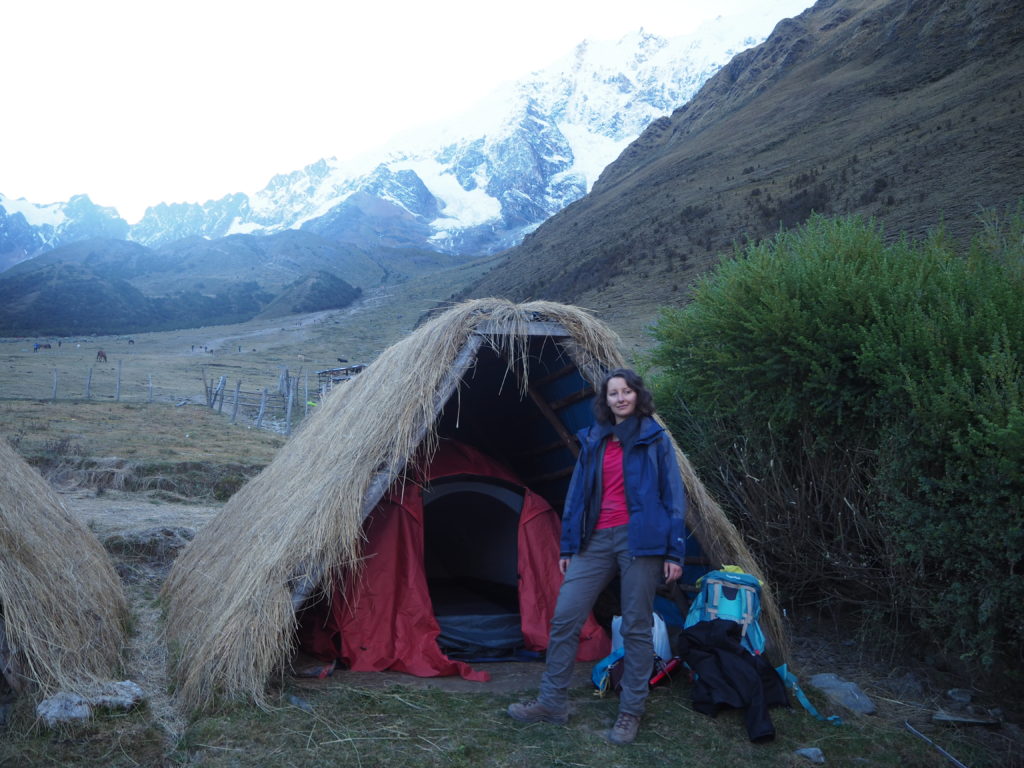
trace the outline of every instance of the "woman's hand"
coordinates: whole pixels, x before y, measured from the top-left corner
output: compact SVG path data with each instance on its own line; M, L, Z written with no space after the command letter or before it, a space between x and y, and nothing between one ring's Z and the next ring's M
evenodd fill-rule
M666 583L671 583L679 579L682 574L682 567L677 563L673 561L664 561L664 574Z
M559 559L559 569L562 575L565 575L570 563L571 559L570 557L563 557Z

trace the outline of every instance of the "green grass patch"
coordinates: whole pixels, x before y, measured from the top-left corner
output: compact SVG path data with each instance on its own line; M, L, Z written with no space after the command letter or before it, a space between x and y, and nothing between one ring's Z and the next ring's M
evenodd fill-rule
M772 711L778 732L775 742L762 746L748 741L740 712L727 711L714 720L691 709L687 685L654 692L637 742L625 748L606 743L604 735L616 716L617 700L597 698L583 688L574 695L575 714L567 727L544 724L523 725L508 719L504 708L517 698L511 695L463 694L395 686L380 689L354 688L331 683L289 685L278 699L279 707L268 711L239 706L194 720L170 757L170 764L275 768L304 764L357 766L452 767L615 766L642 768L665 765L696 768L811 765L793 752L811 746L821 748L830 766L941 766L946 762L941 755L897 725L877 718L860 718L838 727L821 723L798 709ZM972 766L997 765L981 759ZM973 747L970 756L983 759Z
M50 730L35 722L29 700L19 702L13 721L6 732L0 732L0 766L23 768L134 768L141 766L152 768L163 765L167 748L165 734L154 724L147 708L141 707L130 712L101 714L82 724Z
M149 721L146 708L125 714L101 716L80 727L51 732L35 728L25 734L9 733L0 744L0 765L101 767L202 765L206 768L284 768L309 765L422 768L534 768L540 766L599 766L603 768L734 768L738 766L812 766L794 751L808 746L821 749L829 766L935 768L950 764L938 751L903 729L901 721L879 717L850 717L841 727L819 722L797 708L771 710L778 737L769 745L748 742L740 711L724 711L715 720L691 709L688 685L681 683L653 692L637 742L622 748L607 743L603 736L616 716L617 700L596 697L585 687L573 692L574 715L567 726L516 723L506 716L505 707L518 698L512 694L456 693L394 685L380 688L346 686L342 677L320 683L290 681L267 710L245 705L229 705L192 721L178 740L169 739ZM972 768L1019 765L1009 753L997 753L972 737L977 733L945 730L931 737Z

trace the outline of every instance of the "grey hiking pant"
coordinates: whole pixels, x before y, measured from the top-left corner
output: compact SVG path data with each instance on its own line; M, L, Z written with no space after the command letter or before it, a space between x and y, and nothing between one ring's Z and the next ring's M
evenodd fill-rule
M628 550L627 525L594 531L584 551L572 557L559 594L551 626L545 669L540 685L539 702L552 709L563 712L568 706L568 690L578 649L580 632L599 594L619 573L621 582L622 635L625 649L619 708L619 712L639 716L643 714L654 657L652 634L652 609L656 587L663 576L664 558L655 556L633 557Z

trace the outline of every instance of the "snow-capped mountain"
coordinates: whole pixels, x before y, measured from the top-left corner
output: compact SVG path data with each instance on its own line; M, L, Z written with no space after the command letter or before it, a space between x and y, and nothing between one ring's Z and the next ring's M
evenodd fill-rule
M114 208L94 205L87 195L75 195L68 202L43 205L35 205L23 199L12 200L0 193L0 271L34 255L64 244L88 238L126 239L130 226L120 217Z
M546 219L588 192L604 168L653 121L682 105L735 54L763 41L780 18L802 11L808 0L778 0L764 3L758 13L710 21L690 35L667 39L640 30L614 42L583 42L562 59L520 81L502 85L468 113L429 128L418 128L377 151L350 160L326 159L273 178L264 189L250 194L238 193L204 203L163 203L149 208L141 221L120 235L152 247L190 236L218 237L241 233L266 234L299 227L338 242L367 246L414 247L467 255L493 253L516 243ZM7 230L0 218L0 259L5 252L4 237L16 231L25 243L16 250L30 255L69 241L57 224L33 224L25 202L0 199L0 216L6 208ZM111 209L102 237L115 236L109 228L125 224ZM40 237L26 240L25 225Z
M378 242L390 245L417 245L454 253L489 253L510 246L549 217L586 193L604 168L651 122L686 102L701 85L737 53L764 40L776 19L767 14L760 19L715 20L691 35L669 39L639 31L614 42L584 42L564 58L518 82L502 85L470 112L437 126L400 137L374 158L348 163L331 158L275 179L249 199L249 210L220 231L202 231L209 235L300 227L339 241L365 243L368 227ZM141 240L149 213L132 233Z

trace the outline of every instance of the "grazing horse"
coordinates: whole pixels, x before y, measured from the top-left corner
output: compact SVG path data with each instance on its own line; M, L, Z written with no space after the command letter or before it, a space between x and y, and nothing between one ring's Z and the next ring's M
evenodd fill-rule
M98 350L96 357L96 361L101 362L107 362L107 356L104 350Z

